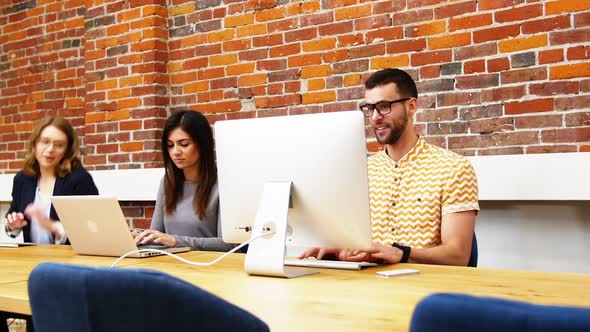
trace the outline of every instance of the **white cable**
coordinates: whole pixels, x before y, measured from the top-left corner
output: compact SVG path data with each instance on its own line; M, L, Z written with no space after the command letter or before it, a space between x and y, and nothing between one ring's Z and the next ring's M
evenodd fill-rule
M199 266L210 266L216 263L230 254L236 251L246 245L259 238L269 235L275 234L275 232L268 232L251 238L247 241L239 245L221 256L210 262L205 263L201 262L196 262L190 261L170 252L164 251L157 249L140 249L129 252L123 255L118 258L112 263L111 267L115 267L119 261L128 256L135 253L150 252L154 252L164 254L170 256L190 265Z

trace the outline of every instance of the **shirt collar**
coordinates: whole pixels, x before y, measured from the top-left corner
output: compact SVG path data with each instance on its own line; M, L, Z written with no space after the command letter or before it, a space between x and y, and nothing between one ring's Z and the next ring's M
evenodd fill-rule
M410 164L416 160L421 153L426 147L426 142L423 137L419 136L417 141L413 147L398 161L394 161L387 153L385 148L383 151L384 154L388 160L395 164L397 163L400 167L404 167L406 164Z

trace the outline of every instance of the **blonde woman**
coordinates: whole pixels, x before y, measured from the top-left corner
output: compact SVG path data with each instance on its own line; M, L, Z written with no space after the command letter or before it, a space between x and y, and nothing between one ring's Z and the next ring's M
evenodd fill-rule
M65 244L68 238L50 201L51 195L97 195L98 191L91 176L83 167L79 158L80 152L78 138L70 123L62 117L49 117L38 124L34 130L28 142L24 164L24 168L15 175L12 190L12 202L6 218L5 232L12 237L17 237L22 231L25 242L31 242L43 244Z

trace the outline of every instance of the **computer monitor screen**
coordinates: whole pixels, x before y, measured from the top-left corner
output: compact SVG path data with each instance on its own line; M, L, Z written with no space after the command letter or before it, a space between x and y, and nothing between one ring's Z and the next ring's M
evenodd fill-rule
M257 214L261 213L261 199L265 184L276 182L291 182L286 245L302 247L367 248L371 246L371 227L369 203L364 115L357 111L340 112L219 121L215 125L215 132L221 219L223 238L225 242L234 243L244 242L251 237ZM271 218L276 214L268 212L260 218Z

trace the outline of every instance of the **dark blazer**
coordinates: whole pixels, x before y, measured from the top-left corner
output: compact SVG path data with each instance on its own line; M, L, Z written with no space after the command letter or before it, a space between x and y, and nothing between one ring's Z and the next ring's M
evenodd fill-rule
M71 173L63 177L57 177L54 186L53 195L98 195L98 190L90 174L82 167L75 167ZM27 175L21 170L15 176L13 180L12 195L12 201L8 213L17 212L23 213L28 205L34 201L38 181L38 177L32 177ZM30 220L25 216L27 220L27 225L23 228L24 242L31 242L30 233ZM53 220L59 220L59 218L53 206L51 206L50 217Z

